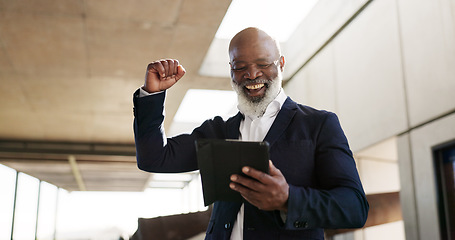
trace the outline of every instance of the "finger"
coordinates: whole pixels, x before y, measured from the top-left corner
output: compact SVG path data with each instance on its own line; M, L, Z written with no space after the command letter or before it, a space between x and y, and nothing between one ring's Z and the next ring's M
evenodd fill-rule
M231 189L240 193L242 197L253 205L259 208L260 209L266 210L268 209L263 209L263 205L262 203L264 200L264 196L260 193L252 190L239 184L233 183L232 183L229 185Z
M165 70L162 64L158 61L159 62L154 62L149 64L148 66L148 70L152 72L156 71L160 77L164 77L165 75Z
M175 75L178 75L178 71L179 61L175 59L174 62L174 71Z
M249 176L263 183L266 183L270 181L271 176L263 172L247 166L242 168L242 172L248 176Z
M237 191L238 192L243 196L251 196L255 194L257 194L257 192L241 184L232 182L229 185L229 187L233 190Z
M169 73L169 65L167 60L161 60L160 62L163 66L165 75L164 77L166 78L170 76Z
M235 174L230 177L231 181L232 181L238 185L240 185L256 192L266 191L264 184L262 184L262 183L247 177L243 177Z
M231 189L240 193L244 199L245 199L254 205L255 200L256 202L257 196L256 198L257 193L239 184L232 183L229 185Z
M174 63L174 60L170 59L171 60L167 60L168 64L169 72L169 77L175 76L176 74Z

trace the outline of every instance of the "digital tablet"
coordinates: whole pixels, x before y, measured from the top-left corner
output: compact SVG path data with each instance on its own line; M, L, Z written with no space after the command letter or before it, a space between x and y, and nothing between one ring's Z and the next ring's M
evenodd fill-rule
M240 171L245 165L267 173L269 169L269 144L266 142L259 142L232 140L212 139L198 139L196 143L197 158L201 176L203 189L204 203L207 206L216 201L244 201L239 192L230 189L229 184L231 183L230 176L233 174L245 175Z

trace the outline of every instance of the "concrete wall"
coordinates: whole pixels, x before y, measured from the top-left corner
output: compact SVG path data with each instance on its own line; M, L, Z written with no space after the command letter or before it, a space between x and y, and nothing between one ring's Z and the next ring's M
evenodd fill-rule
M318 108L330 110L337 113L353 150L356 155L385 140L397 137L395 153L398 159L399 171L399 179L384 184L383 188L373 182L382 176L371 162L362 164L361 158L357 157L359 168L367 193L393 190L399 184L401 191L404 225L407 239L439 239L437 217L431 147L455 138L455 0L374 0L372 1L358 1L351 9L353 15L358 8L358 13L338 34L333 29L333 36L325 39L315 36L321 47L312 53L302 52L301 59L291 57L304 66L285 85L285 92L298 102ZM392 171L397 167L387 165L383 173ZM348 18L345 12L341 11L342 19ZM306 38L299 42L312 42ZM331 4L322 0L319 4ZM296 45L299 39L292 39ZM313 42L310 47L319 45ZM305 27L298 30L305 31ZM382 180L389 181L389 177Z
M436 198L436 184L433 154L432 148L441 144L455 139L455 112L438 120L412 130L408 133L401 135L398 141L401 176L401 182L403 182L401 200L405 221L408 220L406 226L407 236L411 239L440 239L438 208Z

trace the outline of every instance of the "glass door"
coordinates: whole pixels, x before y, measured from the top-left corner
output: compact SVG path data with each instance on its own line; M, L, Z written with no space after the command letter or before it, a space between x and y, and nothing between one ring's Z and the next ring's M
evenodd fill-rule
M452 142L434 150L436 176L437 180L438 200L438 206L440 223L441 239L446 240L455 240L455 141Z

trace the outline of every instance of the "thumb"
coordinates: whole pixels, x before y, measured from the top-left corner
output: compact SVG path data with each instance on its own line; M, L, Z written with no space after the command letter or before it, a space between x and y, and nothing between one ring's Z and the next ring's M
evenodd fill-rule
M269 175L273 176L276 175L282 175L280 170L274 166L271 160L269 160Z

